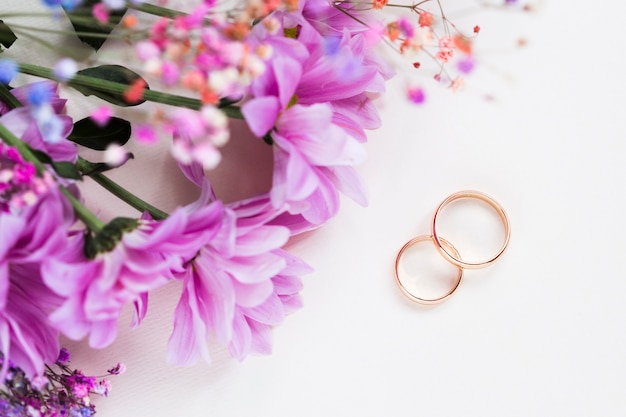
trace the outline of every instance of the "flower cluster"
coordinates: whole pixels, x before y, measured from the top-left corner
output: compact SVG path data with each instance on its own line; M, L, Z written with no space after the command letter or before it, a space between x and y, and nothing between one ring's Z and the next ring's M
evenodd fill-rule
M365 207L368 193L355 168L365 160L366 131L382 125L374 102L396 70L380 52L390 44L417 69L422 65L414 56L428 56L438 65L434 78L457 90L463 78L451 76L446 69L453 63L463 75L473 69L473 37L480 31L476 25L471 36L464 35L446 18L440 1L428 0L404 6L377 0L371 3L349 0L250 0L225 11L215 0L198 1L185 13L140 0L43 0L43 4L57 22L66 17L87 47L97 51L109 37L120 37L135 62L87 66L94 61L62 56L48 68L24 62L12 47L24 29L0 13L0 45L6 49L0 59L0 351L3 356L0 379L6 380L7 394L0 395L2 415L91 416L94 411L88 400L89 393L107 394L108 383L67 368L65 351L57 358L60 337L84 340L94 349L107 347L116 340L121 312L127 306L134 307L133 327L141 324L147 313L150 292L177 281L183 287L173 316L174 327L168 343L167 361L184 366L210 359L209 340L219 341L238 361L250 354L271 353L271 329L300 307L301 277L312 269L285 248L291 236L318 228L338 213L342 193ZM107 178L107 170L122 168L135 157L123 148L130 139L147 146L164 138L182 173L198 188L199 198L167 214ZM272 188L238 202L222 202L204 172L221 163L220 148L231 138L230 119L244 120L252 140L266 143L273 151ZM87 176L139 211L135 217L116 217L107 223L84 206L80 190ZM59 96L58 83L103 102L87 118L75 120L65 112L66 100ZM117 118L114 105L132 109L147 101L157 103L137 121ZM18 72L46 80L12 86ZM101 163L85 160L85 148L104 152ZM423 89L409 88L408 98L415 103L424 101ZM409 16L379 15L390 9L406 11ZM62 373L54 373L49 364L56 364Z
M16 365L8 362L8 371L0 390L0 415L7 417L88 417L94 415L96 411L95 407L91 402L90 395L107 396L111 388L111 384L107 377L124 373L125 366L121 363L108 370L106 377L87 376L79 369L70 369L69 364L69 353L66 348L62 348L55 362L47 367L43 374L32 378Z

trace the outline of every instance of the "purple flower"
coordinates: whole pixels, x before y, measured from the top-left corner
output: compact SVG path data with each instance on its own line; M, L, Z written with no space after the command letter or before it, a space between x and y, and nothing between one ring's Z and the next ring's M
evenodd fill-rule
M60 364L65 365L69 362L70 358L70 353L64 346L60 351L56 361Z
M49 258L62 255L68 250L67 231L74 220L73 213L66 200L54 186L42 187L41 178L27 176L20 179L26 181L16 185L15 175L6 175L7 172L15 172L20 165L27 166L11 149L0 143L0 204L4 206L0 213L0 297L0 350L6 359L0 374L1 381L10 360L30 376L41 375L44 370L44 364L56 361L59 350L57 331L48 319L48 314L61 304L61 299L43 283L41 273L41 265Z
M252 132L261 137L270 136L275 145L274 171L271 200L277 208L289 204L288 213L299 218L289 221L283 213L280 217L299 231L322 224L337 212L339 205L339 190L362 205L368 204L365 188L352 167L365 159L365 152L356 143L366 141L365 129L379 128L380 119L368 95L384 91L384 81L393 74L382 59L372 51L381 38L378 32L355 21L325 1L309 0L299 3L304 6L298 13L275 12L272 17L285 27L271 33L262 25L256 25L252 31L254 37L249 40L254 46L255 40L271 46L274 52L267 63L267 70L259 77L253 80L251 91L252 96L242 107L242 112ZM296 27L295 31L284 31Z
M12 94L25 106L11 110L9 106L0 101L0 123L6 126L19 138L32 148L47 153L54 161L64 161L75 162L77 155L77 148L75 144L67 139L73 128L73 122L70 116L62 114L66 100L59 97L56 90L56 84L48 81L43 81L12 89ZM30 105L31 100L37 105Z

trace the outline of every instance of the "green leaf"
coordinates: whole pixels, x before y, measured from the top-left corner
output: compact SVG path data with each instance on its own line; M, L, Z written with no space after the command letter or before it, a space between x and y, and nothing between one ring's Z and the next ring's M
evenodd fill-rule
M120 65L103 65L95 67L89 68L77 72L77 74L101 80L113 82L125 85L129 87L136 82L141 82L145 85L145 89L150 89L146 81L138 74ZM83 85L71 84L74 88L86 96L94 95L110 103L124 107L137 105L146 101L143 98L136 102L129 103L122 92L112 92L109 90L98 88L96 81L89 86Z
M52 160L50 156L46 153L42 151L34 149L35 148L28 147L28 148L33 155L41 162L45 164L51 164Z
M0 45L4 46L5 48L9 48L17 39L16 35L13 32L1 19L0 22Z
M109 145L113 144L117 144L121 146L129 141L132 131L130 122L113 116L106 125L101 127L94 123L92 119L88 117L81 120L75 123L72 131L68 137L68 139L78 144L88 148L101 151L106 150Z
M56 173L61 177L70 179L81 180L82 176L76 165L70 162L52 162L52 165Z
M29 147L30 152L42 163L51 165L59 176L66 178L78 180L82 180L82 175L80 171L77 166L73 163L69 162L59 162L53 161L51 157L46 153L42 151L34 149Z
M97 51L104 43L109 35L122 19L127 9L114 10L109 13L109 20L108 24L103 24L94 17L92 11L93 7L102 0L85 0L81 4L70 11L65 10L80 40L93 48Z
M106 163L102 162L92 162L79 158L79 161L77 165L80 172L85 176L90 176L108 171L120 167L118 166L112 166ZM131 153L127 153L128 159L134 159L134 155Z

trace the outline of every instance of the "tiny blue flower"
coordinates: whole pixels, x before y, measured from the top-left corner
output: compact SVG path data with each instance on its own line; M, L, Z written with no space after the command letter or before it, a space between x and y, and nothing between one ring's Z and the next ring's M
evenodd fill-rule
M52 97L52 92L50 84L43 82L37 83L31 85L28 91L27 98L30 105L35 106L40 106L50 101Z
M0 82L6 85L8 85L18 72L18 65L13 60L6 58L2 58L4 59L0 59Z

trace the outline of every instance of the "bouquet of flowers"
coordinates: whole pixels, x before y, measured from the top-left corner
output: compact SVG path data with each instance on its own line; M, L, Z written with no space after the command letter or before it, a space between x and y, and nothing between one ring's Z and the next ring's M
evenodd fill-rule
M115 342L121 310L130 304L134 309L133 326L139 326L147 313L150 292L176 281L182 285L168 346L167 362L186 366L210 358L209 339L215 339L240 361L249 354L268 354L271 350L271 329L300 306L301 279L312 267L283 248L291 237L320 227L339 211L341 193L365 207L368 194L354 167L365 159L366 130L381 126L374 102L396 70L388 54L397 54L413 71L430 62L436 82L456 90L474 66L473 41L481 28L458 29L446 16L441 1L427 0L411 4L391 4L384 0L253 0L225 3L205 0L181 10L142 0L42 0L40 13L53 21L59 31L79 38L91 54L47 42L45 32L12 21L22 14L12 9L12 0L0 7L0 317L0 380L6 382L0 398L2 415L58 416L95 414L88 394L106 394L109 383L68 367L68 352L60 347L60 337L87 341L91 349L103 348ZM140 157L124 149L130 140L141 150L162 141L184 175L198 190L198 200L166 213L108 178L107 171L124 168ZM249 140L264 141L274 154L271 189L235 202L223 202L205 173L221 163L220 148L230 139L232 119L241 119L250 131ZM135 217L100 218L80 194L87 176L138 211ZM59 56L48 67L26 62L13 49L21 42L53 47ZM71 96L85 95L97 103L88 116L76 121L63 109ZM108 41L129 52L121 62L101 62L98 51ZM119 108L126 114L150 104L148 115L139 121L117 117ZM422 87L408 86L407 102L422 103L426 94ZM480 7L524 8L512 0ZM106 374L117 375L124 369L120 363ZM99 160L88 160L95 151L101 151Z

